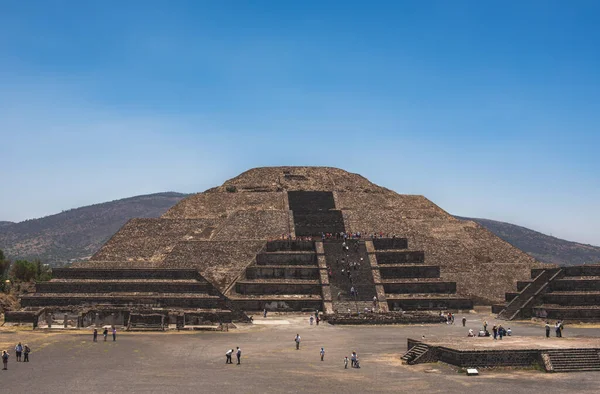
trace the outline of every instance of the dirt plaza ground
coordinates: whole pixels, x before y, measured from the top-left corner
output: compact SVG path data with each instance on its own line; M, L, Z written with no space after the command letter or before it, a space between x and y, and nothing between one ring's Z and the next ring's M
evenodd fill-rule
M478 329L484 319L494 324L492 316L472 313L464 315L468 320L466 329L459 322L463 315L458 314L454 327L443 324L390 326L354 326L308 325L308 314L272 314L266 319L255 315L255 325L242 325L228 332L118 332L117 342L103 342L100 334L99 343L92 342L91 331L46 332L4 327L0 331L0 348L10 350L11 356L8 371L0 371L1 392L13 393L30 392L142 393L233 392L258 393L334 393L393 392L498 393L597 392L600 387L600 372L550 374L536 370L503 369L481 370L479 376L469 377L454 367L439 363L410 366L401 364L400 357L406 350L407 337L447 340L466 337L468 328ZM515 337L502 339L508 348L511 341L523 341L523 336L543 338L544 330L542 324L509 322ZM588 325L566 326L565 337L593 337L585 342L600 344L600 326ZM33 350L30 363L16 363L13 346L19 341L29 344ZM225 351L239 345L243 352L241 366L225 365ZM343 358L355 350L361 359L361 369L343 368ZM294 338L297 332L302 336L301 350L295 350ZM320 362L319 351L321 347L325 348L325 361ZM488 338L475 338L474 341L494 341Z

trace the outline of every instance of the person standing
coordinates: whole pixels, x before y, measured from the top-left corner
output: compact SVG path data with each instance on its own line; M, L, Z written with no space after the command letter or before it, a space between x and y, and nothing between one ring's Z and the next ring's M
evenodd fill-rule
M93 342L97 342L97 340L98 332L96 328L94 328L93 333Z
M24 362L29 362L29 354L31 351L31 350L26 343L24 346L23 354L24 352Z
M237 365L240 365L241 363L241 350L238 345L236 352L237 361Z
M232 364L232 359L233 349L229 349L226 353L226 364Z
M498 331L497 326L494 325L492 329L493 331L493 339L496 340L497 338Z
M487 321L484 321L483 326L483 330L484 332L487 331L487 327L488 325Z
M296 350L299 350L300 346L301 338L299 334L297 334L295 338L296 348Z
M263 318L266 318L267 316L267 310L265 307L263 313Z
M107 327L104 327L103 334L104 339L105 343L107 341L108 329Z
M462 324L464 328L466 324L466 319L464 316L462 319Z
M7 370L9 355L9 353L4 350L2 352L3 370Z
M555 323L555 327L556 337L560 338L561 336L562 338L561 332L561 328L560 321L557 321L556 325Z
M116 341L116 337L117 331L115 326L113 324L112 329L112 333L113 341Z
M546 321L545 328L546 334L546 338L549 338L550 336L550 325L548 321Z
M312 315L311 315L309 319L309 323L312 327L313 324L313 321L314 319Z
M344 369L347 369L348 363L348 358L349 357L345 356L344 361Z
M355 365L357 356L356 352L353 351L351 355L351 367L353 367L354 369Z
M320 355L321 361L324 361L324 358L325 352L323 347L321 347L320 351Z
M21 360L23 348L22 344L19 341L18 346L17 344L15 348L16 360L18 362L22 361Z

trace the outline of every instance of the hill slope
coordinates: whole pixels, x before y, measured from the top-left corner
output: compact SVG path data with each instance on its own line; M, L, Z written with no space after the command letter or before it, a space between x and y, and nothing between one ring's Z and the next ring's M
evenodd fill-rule
M587 263L600 263L600 247L568 241L547 235L527 228L512 224L492 220L477 218L468 218L455 216L459 219L470 220L476 222L507 242L524 251L538 260L543 262L560 264L561 265L577 265Z
M185 194L167 192L133 197L74 209L42 218L0 226L0 247L9 258L39 259L47 263L62 262L89 257L96 251L131 218L147 218L158 217L186 196Z

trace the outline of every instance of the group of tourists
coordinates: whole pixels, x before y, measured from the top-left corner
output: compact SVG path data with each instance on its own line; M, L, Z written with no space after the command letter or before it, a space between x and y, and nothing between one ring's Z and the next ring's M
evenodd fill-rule
M29 362L29 355L31 351L30 347L26 344L22 345L20 341L15 347L15 354L17 362ZM10 355L7 350L3 350L1 356L3 364L3 370L8 370L8 363Z
M555 324L554 326L555 334L557 338L562 338L562 332L564 328L564 323L560 320L558 320ZM545 326L546 338L550 338L550 333L551 327L549 321L546 321Z
M111 329L111 330L113 341L116 341L116 337L117 333L116 327L112 324ZM104 327L103 334L104 342L106 342L108 337L109 331L108 327ZM98 332L99 331L95 328L94 327L93 334L93 342L97 342Z
M317 327L318 326L321 319L320 318L319 312L320 311L316 310L313 317L312 313L309 318L309 325L313 326L313 322L316 322Z
M226 364L233 364L232 359L232 355L234 352L233 347L226 352ZM235 352L237 359L237 365L240 365L241 363L241 350L238 345L238 348L237 346Z

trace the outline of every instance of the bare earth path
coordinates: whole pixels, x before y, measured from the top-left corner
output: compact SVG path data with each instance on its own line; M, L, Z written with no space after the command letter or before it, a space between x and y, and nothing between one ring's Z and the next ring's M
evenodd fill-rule
M478 328L483 318L492 324L491 317L469 314L467 328L442 324L419 326L308 326L308 315L270 315L263 324L263 317L254 317L259 324L242 326L228 332L139 333L119 333L117 341L92 343L91 334L82 331L55 333L33 332L3 328L0 332L0 347L12 349L8 371L0 371L1 392L19 393L24 392L151 393L224 392L321 393L406 392L413 391L455 393L499 393L596 392L600 386L600 372L549 374L533 370L484 370L479 377L468 377L445 364L401 365L399 359L406 349L406 337L448 338L465 336L468 328ZM13 349L17 341L28 342L33 348L30 364L16 363ZM529 323L510 324L515 336L543 336L543 327ZM600 345L600 328L592 326L583 328L566 326L565 336L594 336ZM225 365L226 349L238 346L243 350L242 365ZM362 369L343 369L343 358L354 350L359 353ZM296 351L293 340L296 332L302 336L301 350ZM319 361L319 350L322 345L326 349L325 362Z

